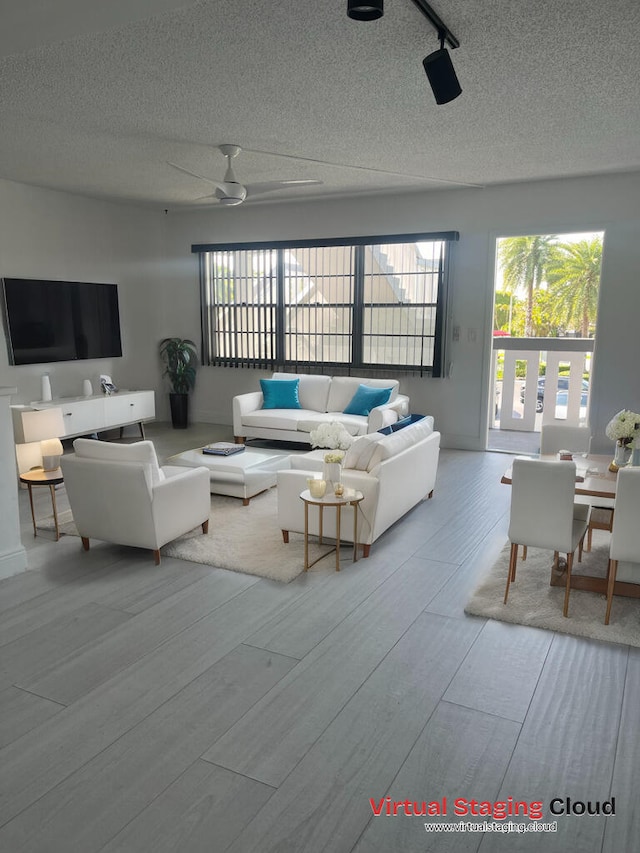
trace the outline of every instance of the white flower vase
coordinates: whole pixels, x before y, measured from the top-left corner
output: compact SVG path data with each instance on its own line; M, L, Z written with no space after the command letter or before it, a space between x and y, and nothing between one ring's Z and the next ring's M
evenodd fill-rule
M631 453L631 448L621 440L617 440L615 448L615 453L614 458L610 464L609 470L616 473L620 468L624 467L628 464Z
M334 491L335 485L341 483L341 464L338 462L324 462L323 477L327 484L327 493L333 493Z

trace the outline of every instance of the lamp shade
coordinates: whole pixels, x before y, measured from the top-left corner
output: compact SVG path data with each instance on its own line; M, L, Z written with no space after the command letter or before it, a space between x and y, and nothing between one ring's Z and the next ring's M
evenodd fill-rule
M46 472L58 469L63 448L58 436L65 434L65 429L62 411L59 407L34 411L22 412L23 437L26 443L40 441L40 446L42 458L42 466Z
M22 420L24 441L29 442L40 441L53 438L58 438L64 435L65 427L61 408L49 408L36 411L30 411L22 412Z
M364 21L376 20L383 16L383 0L348 0L348 8L347 13L349 17L355 20Z
M424 57L423 64L437 104L447 103L458 97L462 91L449 54L444 47Z

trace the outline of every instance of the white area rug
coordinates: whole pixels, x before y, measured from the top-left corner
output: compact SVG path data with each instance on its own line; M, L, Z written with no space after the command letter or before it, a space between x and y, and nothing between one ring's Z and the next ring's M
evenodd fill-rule
M503 605L509 558L508 543L486 577L477 588L465 608L466 613L600 640L640 646L640 599L614 596L610 624L605 626L606 596L591 592L572 589L569 604L569 617L563 617L564 587L549 586L553 556L551 552L529 548L526 561L518 560L515 582L511 584L507 605ZM574 562L574 571L595 576L606 576L609 536L594 530L592 552L583 554L583 563Z
M284 544L277 518L277 492L274 488L251 499L249 506L244 507L240 499L211 494L211 514L208 534L204 536L199 527L163 547L160 552L163 556L181 559L285 582L289 582L302 572L304 563L303 534L290 533L290 543ZM71 513L68 509L59 515L61 533L78 536ZM312 542L309 547L311 560L328 549L326 545L321 548ZM53 517L42 521L39 526L48 529L53 529ZM331 570L332 562L330 558L319 564L318 569Z

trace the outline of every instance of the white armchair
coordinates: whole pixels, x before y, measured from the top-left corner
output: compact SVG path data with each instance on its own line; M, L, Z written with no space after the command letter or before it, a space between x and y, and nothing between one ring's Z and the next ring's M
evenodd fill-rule
M567 557L566 584L563 615L568 616L571 574L574 552L578 547L581 560L582 545L588 526L589 506L575 503L576 464L572 462L562 462L527 459L514 459L512 471L512 488L509 531L508 535L511 545L509 568L504 599L506 605L511 582L515 581L518 546L530 547L536 547L554 551L554 565L558 567L560 551Z
M209 472L205 467L190 469L159 466L153 442L143 441L132 444L121 444L77 438L74 442L75 454L63 456L61 463L68 497L76 526L85 550L89 550L89 539L93 538L123 545L147 548L153 550L156 565L160 563L161 546L199 525L207 533L210 510Z

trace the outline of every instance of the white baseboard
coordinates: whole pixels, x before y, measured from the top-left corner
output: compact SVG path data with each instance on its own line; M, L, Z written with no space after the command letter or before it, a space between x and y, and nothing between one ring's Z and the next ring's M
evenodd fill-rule
M26 571L28 563L25 549L21 546L17 549L0 555L0 579L7 578L20 573Z

